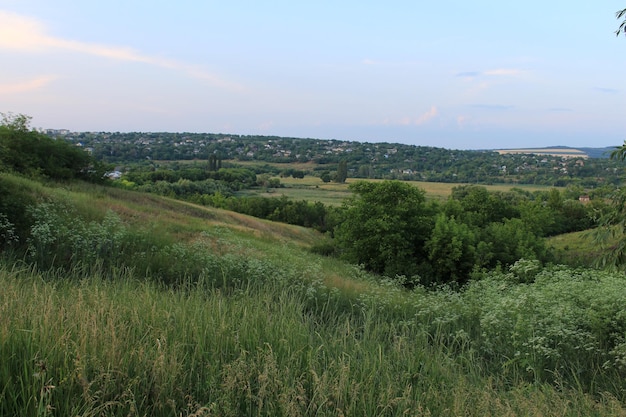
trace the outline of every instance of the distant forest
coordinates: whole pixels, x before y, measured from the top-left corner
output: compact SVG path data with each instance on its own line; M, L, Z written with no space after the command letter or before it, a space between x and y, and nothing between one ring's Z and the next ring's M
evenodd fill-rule
M334 172L342 161L348 165L348 177L411 180L456 183L490 184L497 183L528 184L555 186L568 186L573 185L589 188L621 184L624 162L608 159L609 150L586 148L582 150L593 157L577 156L568 157L538 154L502 154L487 150L451 150L442 148L391 143L369 143L335 140L218 134L178 133L124 133L48 131L49 135L61 137L88 150L96 160L116 165L155 161L211 160L228 161L232 163L254 161L273 165L267 166L268 172L279 170L276 165L292 163L310 163L307 174L319 176L328 171Z

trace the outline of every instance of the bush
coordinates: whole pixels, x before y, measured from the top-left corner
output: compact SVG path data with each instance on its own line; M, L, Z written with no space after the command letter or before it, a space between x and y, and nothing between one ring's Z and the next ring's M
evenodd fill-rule
M609 387L613 378L621 379L625 375L626 317L623 308L623 301L626 297L626 281L623 275L591 270L573 270L562 267L556 267L540 270L534 262L522 261L510 268L511 273L492 273L480 281L471 283L466 293L467 300L477 307L481 333L476 340L476 346L482 355L508 375L520 375L532 381L550 381L558 374L574 386L581 385L587 390L593 390L595 384ZM514 281L531 282L527 284L515 284Z

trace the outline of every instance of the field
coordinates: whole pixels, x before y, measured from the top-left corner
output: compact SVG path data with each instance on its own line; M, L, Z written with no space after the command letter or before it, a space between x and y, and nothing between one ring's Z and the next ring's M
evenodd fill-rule
M0 185L23 192L11 201L27 196L41 202L30 212L36 227L31 229L28 252L15 260L7 250L0 258L0 416L575 416L626 416L626 318L622 311L626 292L623 274L559 267L546 270L533 261L521 261L507 270L484 273L462 290L415 288L411 290L333 258L316 255L310 249L324 238L313 230L281 224L147 194L80 183L46 185L0 173Z
M523 149L507 149L497 150L495 151L501 154L526 154L547 155L558 156L570 158L581 158L585 159L588 158L588 155L582 151L575 149L551 148L525 148Z
M270 197L278 197L285 196L290 199L296 200L319 201L325 204L334 205L339 205L352 194L348 187L351 184L361 179L348 178L345 184L338 184L333 182L327 183L322 182L318 177L312 176L306 176L301 179L289 177L280 179L283 188L266 190L266 189L247 190L240 192L240 195ZM424 190L428 199L445 200L450 196L453 188L464 184L456 183L446 183L411 181L406 181L409 183ZM498 185L484 185L489 191L507 191L513 188L517 188L529 191L546 190L550 188L546 186L496 184ZM369 181L383 181L381 180L366 180Z

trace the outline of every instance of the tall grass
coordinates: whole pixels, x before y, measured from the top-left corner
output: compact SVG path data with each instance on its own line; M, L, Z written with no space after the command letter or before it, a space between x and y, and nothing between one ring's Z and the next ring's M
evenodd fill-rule
M287 226L229 217L227 222L216 222L224 214L153 197L160 216L143 216L157 209L144 206L143 196L118 190L92 196L101 203L87 209L71 204L74 198L84 202L91 189L42 190L48 197L30 207L32 226L23 258L0 255L0 415L131 416L419 415L534 415L538 416L625 415L626 318L621 305L626 296L623 275L590 270L544 269L529 261L521 261L509 270L480 275L461 292L448 289L407 291L396 283L371 276L359 268L309 253L305 248L311 237Z
M11 319L0 321L0 415L251 415L624 415L616 396L604 394L594 399L576 389L521 381L506 387L497 376L485 376L475 352L460 345L454 354L420 326L401 322L374 308L351 313L337 309L332 319L316 313L305 296L283 285L270 283L254 293L225 294L219 290L196 289L176 292L138 279L128 270L120 271L113 281L108 277L71 271L67 275L45 274L0 266L0 317Z

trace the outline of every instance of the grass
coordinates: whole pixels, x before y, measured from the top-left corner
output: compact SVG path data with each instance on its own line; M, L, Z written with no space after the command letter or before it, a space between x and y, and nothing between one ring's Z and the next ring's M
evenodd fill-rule
M323 183L318 177L312 176L306 176L301 179L288 177L279 179L285 188L265 190L267 189L246 190L239 193L240 195L270 197L278 197L285 196L290 199L296 200L319 201L325 204L332 205L339 205L352 194L348 188L350 184L360 180L360 179L349 178L344 184L331 183ZM445 201L451 194L453 188L465 184L454 183L422 182L418 181L406 181L409 183L424 190L427 198ZM498 184L494 185L484 185L489 191L508 191L514 188L518 188L529 191L546 190L553 187L542 186ZM369 181L383 181L381 180L366 180Z
M400 323L388 316L369 310L353 316L337 310L323 321L319 312L313 313L302 298L288 289L271 285L253 294L228 295L199 289L184 292L167 290L136 279L130 271L122 271L114 278L96 275L82 276L79 270L60 277L1 267L0 276L3 292L0 301L0 314L11 319L0 322L0 353L5 360L0 365L1 396L0 411L1 415L292 415L473 415L514 416L625 415L619 400L607 393L595 399L570 388L554 389L551 385L518 383L506 388L493 377L483 377L470 349L453 355L441 345L433 344L423 328Z
M601 249L597 245L592 235L592 231L582 231L563 234L551 237L547 239L547 246L551 248L558 262L569 265L582 266L587 266L594 265L599 257L602 256Z
M626 317L621 306L626 293L622 275L596 271L542 270L521 267L484 276L462 292L419 289L408 291L336 259L321 257L307 251L320 237L316 232L155 196L82 184L47 187L19 179L22 189L48 199L75 202L72 223L90 222L95 237L103 236L97 226L112 210L122 221L120 262L99 260L43 271L21 260L0 259L0 415L241 416L310 415L563 416L626 415L623 377L626 354ZM516 285L520 273L537 275L532 283Z

